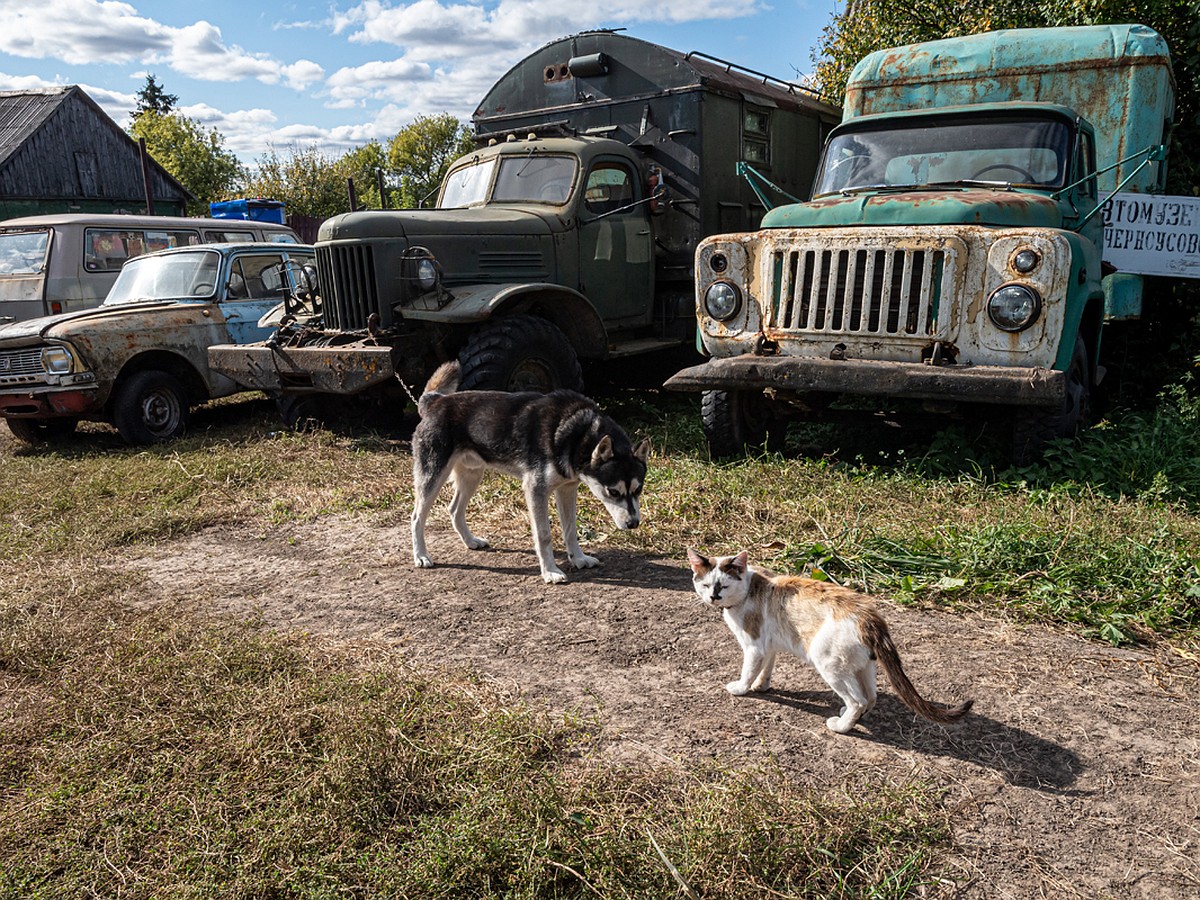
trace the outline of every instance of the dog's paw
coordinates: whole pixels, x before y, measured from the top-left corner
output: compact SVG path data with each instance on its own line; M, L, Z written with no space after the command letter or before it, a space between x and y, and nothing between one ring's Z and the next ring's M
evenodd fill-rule
M431 558L428 555L421 554L417 555L414 555L414 564L416 568L432 568L434 564Z
M485 539L473 535L469 540L464 540L464 543L467 548L471 550L481 550L490 548L490 543Z
M581 553L578 557L571 557L570 561L574 568L579 569L592 568L600 565L600 560L595 557Z
M735 681L727 684L725 688L731 695L738 696L746 695L749 691L749 687L740 681Z
M567 577L565 573L558 569L544 570L542 574L543 581L548 584L566 583Z

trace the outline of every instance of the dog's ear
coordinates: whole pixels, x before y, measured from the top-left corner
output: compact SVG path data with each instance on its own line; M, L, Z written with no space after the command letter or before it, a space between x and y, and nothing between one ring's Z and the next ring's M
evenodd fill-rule
M643 463L647 463L651 452L651 442L649 437L646 437L636 445L633 451L633 455Z
M600 440L593 451L592 460L592 465L599 465L611 459L613 455L612 444L610 437L606 434Z

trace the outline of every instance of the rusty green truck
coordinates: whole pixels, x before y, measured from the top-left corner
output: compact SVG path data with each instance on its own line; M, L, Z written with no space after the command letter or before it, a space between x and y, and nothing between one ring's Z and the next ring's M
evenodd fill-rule
M695 343L693 260L696 245L707 234L756 227L766 207L736 171L736 162L750 158L783 189L799 194L807 193L825 137L839 119L839 111L796 86L701 54L685 54L612 32L590 32L551 42L515 66L487 94L473 117L478 149L451 165L434 209L380 210L342 214L322 223L317 243L321 317L285 324L271 342L249 347L219 347L209 351L212 366L245 385L279 396L286 417L303 398L356 395L384 398L401 384L418 389L438 362L459 358L465 387L549 389L580 386L580 360L609 361Z
M703 349L712 359L673 375L667 387L703 392L704 427L713 454L729 456L780 437L789 422L833 416L839 399L854 396L860 409L906 397L940 414L972 403L1006 407L1015 413L1015 454L1023 458L1051 437L1073 434L1088 417L1106 316L1131 317L1140 307L1140 278L1109 271L1102 258L1103 224L1099 209L1113 191L1162 191L1165 130L1173 114L1173 83L1167 47L1159 35L1142 25L1000 31L879 51L863 59L850 76L842 122L829 138L810 200L768 211L759 230L712 237L701 244L696 257L697 315Z

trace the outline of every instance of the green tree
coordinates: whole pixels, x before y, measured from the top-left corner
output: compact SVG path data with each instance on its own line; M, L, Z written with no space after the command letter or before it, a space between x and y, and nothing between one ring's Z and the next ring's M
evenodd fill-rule
M160 114L170 114L178 100L178 95L169 94L158 84L153 74L147 74L144 86L137 92L137 108L131 113L132 117L136 118L145 112L150 111Z
M419 117L395 135L388 144L387 157L390 171L399 190L399 201L393 205L412 208L430 204L451 162L468 152L474 145L470 131L451 114Z
M283 201L287 212L309 216L323 220L337 214L348 211L349 206L344 174L336 159L329 157L315 145L303 146L291 143L282 154L273 145L257 160L243 183L243 193L247 196L266 197Z
M1166 39L1171 51L1176 84L1176 115L1168 173L1168 190L1174 193L1200 194L1200 160L1189 150L1200 142L1200 6L1193 0L1035 0L848 0L846 7L824 30L815 55L815 79L824 96L840 104L852 67L868 52L904 44L1006 28L1107 24L1137 22L1153 28Z
M224 139L215 128L206 131L198 122L178 113L161 113L151 109L144 109L135 118L129 130L133 137L145 139L149 154L198 199L189 205L189 213L207 215L209 202L226 197L235 188L242 176L242 167L236 156L224 148Z

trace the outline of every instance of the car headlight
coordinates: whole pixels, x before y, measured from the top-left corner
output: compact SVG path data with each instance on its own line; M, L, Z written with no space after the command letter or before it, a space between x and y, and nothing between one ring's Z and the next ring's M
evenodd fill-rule
M438 279L438 270L435 261L429 257L422 257L417 264L416 274L418 284L422 291L430 291L436 286Z
M46 347L42 352L42 366L47 373L53 375L62 375L69 374L73 367L73 356L67 348L59 346Z
M990 296L988 303L988 314L994 324L1003 331L1015 332L1025 329L1036 320L1041 311L1042 301L1037 291L1030 287L1018 284L1009 284L1001 287Z
M721 281L713 284L708 288L704 296L704 304L707 315L719 321L727 321L737 314L741 306L741 292L736 286L728 282Z

